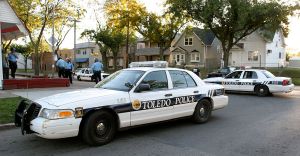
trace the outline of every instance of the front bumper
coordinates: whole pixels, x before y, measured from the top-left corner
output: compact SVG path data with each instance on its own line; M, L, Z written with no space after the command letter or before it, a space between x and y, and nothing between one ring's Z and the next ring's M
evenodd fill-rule
M228 104L228 96L224 95L220 95L222 96L216 96L212 97L214 105L213 108L213 110L221 109L227 106Z
M51 120L39 117L31 121L30 128L30 130L36 133L36 135L37 135L43 138L52 139L64 138L77 136L79 132L79 125L80 127L81 118L71 118L61 119Z

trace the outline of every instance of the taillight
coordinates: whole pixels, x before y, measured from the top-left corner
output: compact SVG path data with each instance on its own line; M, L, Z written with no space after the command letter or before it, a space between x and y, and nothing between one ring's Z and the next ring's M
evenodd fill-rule
M283 80L282 83L283 86L285 86L289 84L289 81L287 80Z

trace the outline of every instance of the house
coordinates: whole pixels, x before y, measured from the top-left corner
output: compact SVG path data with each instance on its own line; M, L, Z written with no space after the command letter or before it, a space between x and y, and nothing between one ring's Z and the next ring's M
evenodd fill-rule
M141 39L138 39L137 44L135 56L136 56L135 59L137 61L153 61L160 60L160 49L157 43L153 43L148 40L143 39L139 38ZM165 51L164 52L164 60L169 60L169 56L170 54L169 49Z
M289 67L296 68L300 68L300 57L292 57L294 58L290 58L289 61Z
M82 43L76 44L76 49L75 54L76 56L76 60L74 60L74 65L75 63L76 68L79 67L89 67L94 63L94 59L97 58L100 60L101 60L101 55L99 47L95 42L86 42Z
M26 61L26 58L20 53L16 53L18 57L18 59L17 63L18 69L25 69L26 67L25 66L27 65L27 69L32 69L32 61L30 57L29 56ZM27 63L26 62L27 60Z
M126 45L122 45L119 50L119 52L118 52L116 61L117 69L121 69L126 68L126 66L124 58L128 57L128 62L129 60L128 64L133 61L135 60L135 55L136 49L135 44L129 44L128 51L128 55L126 55ZM108 68L113 69L113 56L112 52L110 52L107 54L108 62Z
M7 1L8 0L0 0L0 44L3 41L14 39L27 35L28 33L25 28L23 24L17 16L16 14ZM0 45L0 89L4 88L3 87L3 75L4 75L3 70L3 68L6 73L7 76L7 67L5 70L3 67L3 59L2 48Z
M231 49L229 57L229 66L239 66L262 67L286 67L286 57L284 37L283 33L281 29L276 31L260 30L256 31L242 39L238 44Z
M210 30L202 29L194 27L192 29L184 31L181 35L174 43L171 48L170 55L170 65L172 66L185 67L198 67L215 68L220 66L220 62L221 54L219 50L218 49L218 42L215 37L215 36Z

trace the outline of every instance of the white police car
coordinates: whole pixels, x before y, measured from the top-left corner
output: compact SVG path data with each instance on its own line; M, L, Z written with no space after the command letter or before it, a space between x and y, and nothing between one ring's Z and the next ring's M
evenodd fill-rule
M87 144L94 145L101 145L110 142L113 138L118 130L144 124L191 116L196 123L205 123L210 117L213 110L219 109L225 107L228 103L228 97L224 95L224 89L221 85L209 84L205 84L200 78L190 71L180 69L172 68L136 67L141 66L156 65L161 67L166 65L166 62L160 62L132 63L130 68L118 71L103 80L93 88L74 91L55 95L32 101L22 101L16 111L15 120L16 126L20 126L23 134L34 133L41 137L51 139L71 137L80 135Z
M229 74L223 78L221 77L204 79L205 82L211 83L222 84L224 87L226 91L233 91L252 92L256 93L259 96L266 96L270 94L271 93L279 93L281 92L285 93L293 91L294 87L294 83L293 85L292 82L291 78L285 77L275 77L273 74L266 70L250 69L246 69L248 70L237 70Z
M80 69L74 73L74 78L75 78L80 81L82 80L93 81L93 72L91 68L82 68ZM109 74L103 72L101 73L101 77L102 81L105 77L109 76Z

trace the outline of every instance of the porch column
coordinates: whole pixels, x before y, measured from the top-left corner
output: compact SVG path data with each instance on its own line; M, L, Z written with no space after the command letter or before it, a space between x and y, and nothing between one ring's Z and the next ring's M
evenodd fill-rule
M2 60L3 62L2 57L2 45L0 45L0 88L2 91L3 87L3 63ZM1 21L0 23L0 43L2 43L2 38L1 25Z

